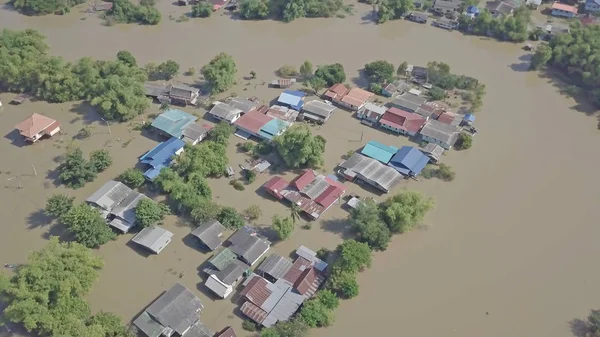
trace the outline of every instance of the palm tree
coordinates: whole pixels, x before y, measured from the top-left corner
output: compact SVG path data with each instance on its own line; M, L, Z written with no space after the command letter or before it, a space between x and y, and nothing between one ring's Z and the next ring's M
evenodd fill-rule
M291 203L290 213L290 217L292 221L294 224L295 225L300 218L300 214L301 210L295 203Z

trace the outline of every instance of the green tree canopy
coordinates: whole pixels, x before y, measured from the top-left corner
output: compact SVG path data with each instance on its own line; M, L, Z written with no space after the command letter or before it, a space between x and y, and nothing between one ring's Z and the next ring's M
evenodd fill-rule
M191 13L192 17L199 18L204 18L209 17L212 15L213 11L213 5L209 2L203 2L203 1L192 6L192 11Z
M230 55L224 53L220 53L201 69L201 73L210 86L212 94L219 93L225 91L234 84L237 71L236 65L233 59Z
M143 5L137 5L127 0L113 0L113 8L106 13L117 23L137 23L149 25L155 25L159 23L161 19L161 15L159 11L148 2L144 2Z
M446 98L446 94L445 90L439 87L435 86L431 88L428 93L429 96L432 100L437 101L442 100Z
M97 248L106 243L116 238L115 234L106 223L104 218L97 209L90 206L84 203L74 206L65 214L59 219L67 228L69 232L73 233L77 242L89 248Z
M277 150L287 165L294 167L306 166L315 168L324 164L323 156L326 142L324 138L320 136L313 136L309 128L306 124L296 124L291 127L284 133L273 140Z
M221 207L208 199L200 199L198 203L194 205L191 211L191 217L199 224L203 223L209 220L217 218L217 217L221 211Z
M364 65L364 70L365 74L370 82L375 83L388 83L394 80L395 69L394 65L387 61L382 60L378 60Z
M348 271L343 271L340 268L334 269L327 282L327 288L342 298L349 299L354 297L358 295L359 291L359 287L358 283L356 279L356 273Z
M401 192L390 198L384 203L384 218L388 227L392 233L404 233L409 231L417 224L422 221L425 215L433 206L433 200L430 198L426 198L416 192L406 191L408 192Z
M307 300L303 303L302 308L299 313L299 319L303 320L308 326L312 328L321 327L325 327L330 325L334 322L334 317L331 309L326 306L322 303L318 297Z
M552 49L549 45L541 44L536 49L535 54L531 57L530 69L536 70L541 68L547 64L552 58Z
M295 226L294 223L290 217L285 217L285 218L275 215L272 220L272 228L276 233L280 240L285 240L290 237L293 232Z
M59 218L68 212L73 206L74 197L70 197L69 195L57 193L52 195L46 202L45 213L54 217Z
M138 203L135 210L135 214L137 222L140 226L144 227L148 227L164 219L165 215L169 215L170 211L167 205L155 202L151 199L147 198L142 198Z
M118 179L125 184L131 188L135 188L139 187L143 185L145 181L145 178L142 171L140 169L134 168L128 168L122 173L120 174Z
M305 81L310 79L311 78L312 78L314 72L313 68L313 64L310 61L306 60L305 60L299 69L300 74Z
M355 273L364 269L370 267L372 259L371 254L371 250L367 244L352 240L346 240L335 249L338 255L334 267L341 269L339 270Z
M265 19L270 15L269 2L266 0L242 0L239 5L239 13L242 18L249 20L260 20Z
M72 7L85 2L85 0L14 0L10 3L12 3L13 7L23 13L29 15L36 15L57 14L69 12L71 7Z
M137 65L137 61L135 57L128 51L119 51L117 54L117 59L132 67L136 67Z
M216 177L222 176L226 169L228 161L226 153L226 148L224 145L211 141L205 141L195 146L187 148L177 159L175 166L176 171L182 176L186 176L192 173L195 173L205 177L211 176Z
M336 309L339 305L339 300L335 295L334 293L329 290L325 289L318 291L316 297L319 301L321 303L327 308L330 310L332 310Z
M68 151L64 159L60 163L57 169L59 180L70 188L79 188L92 181L96 178L96 168L83 157L82 151L78 148L73 148Z
M217 216L216 215L217 220L227 228L232 229L236 229L240 228L244 226L245 222L243 218L235 208L227 206L223 206Z
M377 203L370 199L365 199L357 208L352 210L349 217L351 226L356 233L357 239L359 241L368 244L371 249L376 250L386 250L390 239L390 232L385 223L381 217L381 212Z
M90 163L94 168L97 172L102 172L112 165L112 158L108 150L98 150L90 153Z
M150 63L145 66L145 70L148 74L149 79L154 80L170 80L178 74L180 69L180 65L176 62L172 60L168 60L157 65L153 63ZM212 11L212 4L211 7L211 13ZM204 2L200 3L208 4Z
M284 322L282 321L277 322L273 327L267 328L261 330L260 337L308 337L309 327L302 319L292 319Z
M389 20L393 20L402 18L405 14L414 9L414 3L410 0L381 0L378 9L378 22L383 23Z
M319 66L315 72L315 77L320 78L326 83L326 86L331 86L337 83L344 83L346 80L346 76L343 65L339 63L334 64Z
M458 150L464 150L468 149L472 146L472 142L473 140L472 136L464 132L460 132L462 133L459 133L458 138L455 144L455 148Z
M126 121L132 119L143 112L150 107L150 101L145 95L145 90L142 82L134 78L124 76L120 76L115 74L107 78L100 79L97 84L96 90L97 96L92 99L91 103L106 119L122 121Z
M209 139L214 141L225 146L228 146L230 136L231 136L236 128L227 122L223 121L216 125L210 130L209 135Z

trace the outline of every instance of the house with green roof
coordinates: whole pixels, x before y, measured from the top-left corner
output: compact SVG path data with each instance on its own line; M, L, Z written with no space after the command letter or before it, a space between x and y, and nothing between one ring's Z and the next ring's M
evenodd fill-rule
M208 260L209 264L215 269L219 271L224 270L228 265L232 263L232 261L237 259L237 255L232 251L228 248L224 248L214 254L212 258Z
M151 127L161 134L168 137L174 137L179 139L182 137L184 129L185 129L196 121L198 118L186 112L176 109L169 109L161 114L152 122Z
M387 164L390 160L396 153L399 149L393 146L388 146L379 142L375 141L369 141L363 148L360 153L365 156L379 161L385 164Z

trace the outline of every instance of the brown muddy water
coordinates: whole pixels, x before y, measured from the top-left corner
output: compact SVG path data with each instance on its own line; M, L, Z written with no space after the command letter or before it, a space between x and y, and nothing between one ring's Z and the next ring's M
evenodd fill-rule
M599 306L600 296L596 290L600 275L593 258L600 253L597 201L600 188L596 170L600 163L595 119L579 111L578 103L559 94L556 86L526 70L526 57L518 46L472 37L407 22L391 22L379 27L369 22L370 7L357 5L355 14L345 19L301 20L288 25L276 22L243 22L220 16L180 23L168 19L170 11L175 18L186 10L162 1L163 23L157 27L127 26L103 27L98 19L76 10L64 17L27 18L7 9L0 10L1 27L16 29L35 28L47 36L52 52L71 60L84 56L111 58L121 49L131 50L140 62L176 60L185 68L200 67L220 51L233 55L240 69L240 85L233 89L241 96L256 95L268 102L279 93L260 84L274 79L273 70L284 64L299 64L307 58L316 64L343 62L350 80L360 83L358 70L367 62L378 59L419 64L434 60L450 63L454 72L468 74L486 83L488 93L476 123L480 131L471 150L451 153L443 159L454 167L458 177L451 183L436 181L407 182L397 189L415 189L435 198L436 206L419 230L395 238L387 251L375 254L373 267L360 275L360 296L342 304L336 313L336 322L333 327L312 331L313 337L362 336L375 332L386 335L422 337L436 336L535 336L562 337L571 335L568 322ZM0 210L4 216L0 253L3 263L23 263L28 252L42 248L49 234L62 234L41 212L47 197L65 188L52 185L57 156L63 154L73 135L86 124L93 125L93 137L76 143L86 152L108 147L116 162L92 183L69 193L82 200L105 182L136 163L136 158L156 143L133 129L129 123L111 126L112 133L86 105L28 102L18 107L7 105L13 94L0 94L4 107L0 108L1 160ZM181 282L200 296L206 307L201 319L215 331L231 324L244 336L230 300L214 300L202 287L197 268L207 257L188 244L189 226L172 216L164 225L175 234L173 242L158 256L146 256L126 244L132 235L124 235L97 251L105 260L105 267L89 298L93 310L113 311L129 321L173 282ZM328 139L325 172L330 172L348 150L359 148L371 139L397 146L411 143L405 138L393 136L359 124L348 112L338 111L327 124L314 130ZM313 248L335 247L344 236L346 212L336 205L308 230L298 228L290 240L276 245L272 250L287 255L301 243ZM273 214L287 214L287 208L258 194L258 188L269 176L263 175L243 192L234 191L225 179L210 181L218 202L241 209L257 203L265 213L256 225L267 226ZM44 113L63 122L64 135L28 147L14 141L13 126L32 112ZM232 139L229 156L234 168L246 158L235 151L236 137ZM254 69L259 78L247 86L241 78ZM346 183L352 193L370 194L355 184ZM23 189L18 189L14 177L19 173ZM181 77L182 82L194 83L193 77ZM187 109L203 116L203 109ZM159 112L155 104L147 114Z

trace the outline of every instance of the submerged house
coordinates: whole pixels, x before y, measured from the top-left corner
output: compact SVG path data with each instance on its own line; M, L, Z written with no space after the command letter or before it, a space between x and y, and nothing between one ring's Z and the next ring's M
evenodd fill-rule
M429 120L421 130L420 133L423 140L427 142L437 144L447 150L451 149L451 148L455 143L458 138L459 131L457 127L452 125L447 124L436 120Z
M140 200L148 197L133 190L119 181L110 180L88 198L86 199L86 203L95 207L100 210L110 226L118 230L123 233L126 233L137 224L135 209Z
M290 124L285 121L275 118L257 111L252 111L242 116L234 123L238 130L235 135L243 139L247 139L253 136L263 140L269 141L286 131Z
M409 136L415 136L428 119L421 116L421 115L405 111L396 107L392 107L387 110L379 121L382 128L401 134Z
M370 92L360 88L353 88L347 92L347 94L342 97L339 101L336 101L336 103L344 107L354 111L357 111L365 105L374 94Z
M552 9L551 15L557 17L573 18L577 16L578 12L578 8L577 7L561 3L557 2L554 2L551 9Z
M261 104L257 102L252 100L239 97L235 97L230 99L227 103L230 106L237 109L241 110L243 114L245 114L255 110L257 110L260 105Z
M307 94L302 91L296 90L290 90L288 89L281 93L278 99L278 104L299 111L301 110L304 104L304 98Z
M191 235L197 238L198 241L205 247L212 251L219 247L223 243L223 239L222 239L225 228L218 220L212 219L214 220L209 220L203 223L191 232Z
M144 176L147 180L152 181L159 175L161 170L165 167L168 167L171 163L174 156L179 155L184 151L185 142L178 138L172 138L159 144L142 156L140 157L139 162L149 166L149 169L144 172Z
M391 97L399 93L403 93L409 89L409 84L405 81L401 80L397 80L393 82L388 84L383 88L382 87L381 94L385 97Z
M192 124L199 118L183 111L176 109L170 109L160 114L152 123L151 127L159 133L166 137L181 138L185 129Z
M375 141L370 141L361 149L360 153L363 155L376 160L386 165L392 157L399 149L393 146L388 146L379 142Z
M387 193L404 178L403 176L395 169L377 160L355 152L355 154L340 164L338 172L345 178L351 181L355 181L368 184L376 188L385 193Z
M336 107L331 104L326 103L318 100L313 100L306 103L302 108L302 115L306 121L307 120L314 121L321 124L325 123L333 114L336 109Z
M175 285L156 300L134 320L133 324L144 334L149 337L211 337L215 334L200 322L200 314L204 307L199 298L184 286L177 282Z
M455 12L459 12L462 4L464 2L461 0L435 0L433 4L433 11L443 15L446 14Z
M226 240L230 244L228 248L232 252L237 255L240 260L251 266L255 264L270 248L271 242L265 238L259 236L257 232L251 227L244 226L236 231L232 236Z
M168 84L152 82L145 82L144 85L146 95L155 99L161 102L165 102L182 105L195 105L199 96L199 89L182 84Z
M386 107L372 103L366 103L362 108L358 110L357 114L357 118L358 118L371 124L372 125L378 123L386 111Z
M233 124L236 120L240 118L243 113L241 109L234 107L222 102L216 101L211 109L208 113L216 119L221 121L225 121L231 124Z
M431 162L434 163L438 163L440 160L444 152L444 148L439 145L432 143L430 143L425 146L425 148L421 151L429 157Z
M349 90L344 84L338 83L333 85L323 94L323 98L330 101L335 102L339 102L349 91Z
M209 275L205 282L205 286L221 298L225 299L233 292L234 288L250 268L250 266L239 260L234 260L221 270Z
M173 234L167 230L159 226L150 226L142 229L137 235L132 238L132 242L133 242L145 248L155 254L159 254L171 241Z
M389 160L391 161L387 164L402 174L406 176L416 176L421 173L421 172L429 162L429 158L423 153L417 149L413 147L408 146L404 146Z
M410 112L416 112L423 104L427 102L427 98L419 96L409 93L405 93L395 99L391 103L391 105L397 108Z
M46 116L40 114L34 113L29 117L15 126L15 127L19 132L22 137L27 141L33 143L39 140L44 137L50 137L60 132L60 123L53 119Z
M209 133L213 126L206 124L201 125L194 123L189 125L183 129L181 139L186 143L191 145L195 145L203 140L207 137Z

